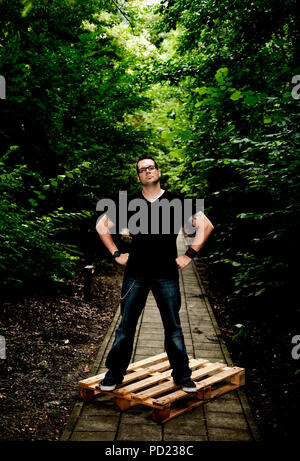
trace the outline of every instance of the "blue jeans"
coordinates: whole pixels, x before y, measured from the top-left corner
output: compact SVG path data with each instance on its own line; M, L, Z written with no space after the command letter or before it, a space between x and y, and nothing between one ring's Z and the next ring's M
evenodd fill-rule
M112 378L118 382L121 382L131 359L136 328L139 317L145 306L149 291L151 290L156 301L160 313L164 328L165 336L165 348L172 370L172 375L175 382L179 384L191 377L191 371L189 367L189 361L186 350L179 316L179 312L181 305L181 298L178 280L155 278L138 278L124 277L121 293L121 321L116 331L115 338L105 364L108 369L106 376Z

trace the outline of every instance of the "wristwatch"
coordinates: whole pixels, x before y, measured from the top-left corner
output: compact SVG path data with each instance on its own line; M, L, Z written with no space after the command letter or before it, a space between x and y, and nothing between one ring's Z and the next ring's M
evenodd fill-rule
M192 259L196 256L198 252L193 249L194 248L189 247L187 251L186 250L185 255Z
M114 259L120 256L121 254L117 249L112 255L113 259Z

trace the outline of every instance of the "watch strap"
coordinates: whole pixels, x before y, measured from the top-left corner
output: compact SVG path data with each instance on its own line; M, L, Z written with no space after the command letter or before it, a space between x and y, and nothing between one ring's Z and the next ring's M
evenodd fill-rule
M185 253L185 255L192 259L198 254L198 252L194 250L194 249L190 247Z

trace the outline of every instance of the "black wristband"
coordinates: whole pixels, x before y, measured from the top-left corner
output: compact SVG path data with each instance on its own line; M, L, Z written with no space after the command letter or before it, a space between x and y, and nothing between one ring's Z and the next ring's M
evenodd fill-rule
M194 250L194 249L190 247L186 252L185 255L192 259L198 254L198 252Z

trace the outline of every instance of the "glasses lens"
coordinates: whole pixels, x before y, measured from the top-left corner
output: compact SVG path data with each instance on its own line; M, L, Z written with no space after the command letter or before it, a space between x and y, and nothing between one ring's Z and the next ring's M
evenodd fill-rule
M138 171L141 173L143 173L147 171L147 170L152 171L155 169L155 166L148 166L150 167L142 168Z

